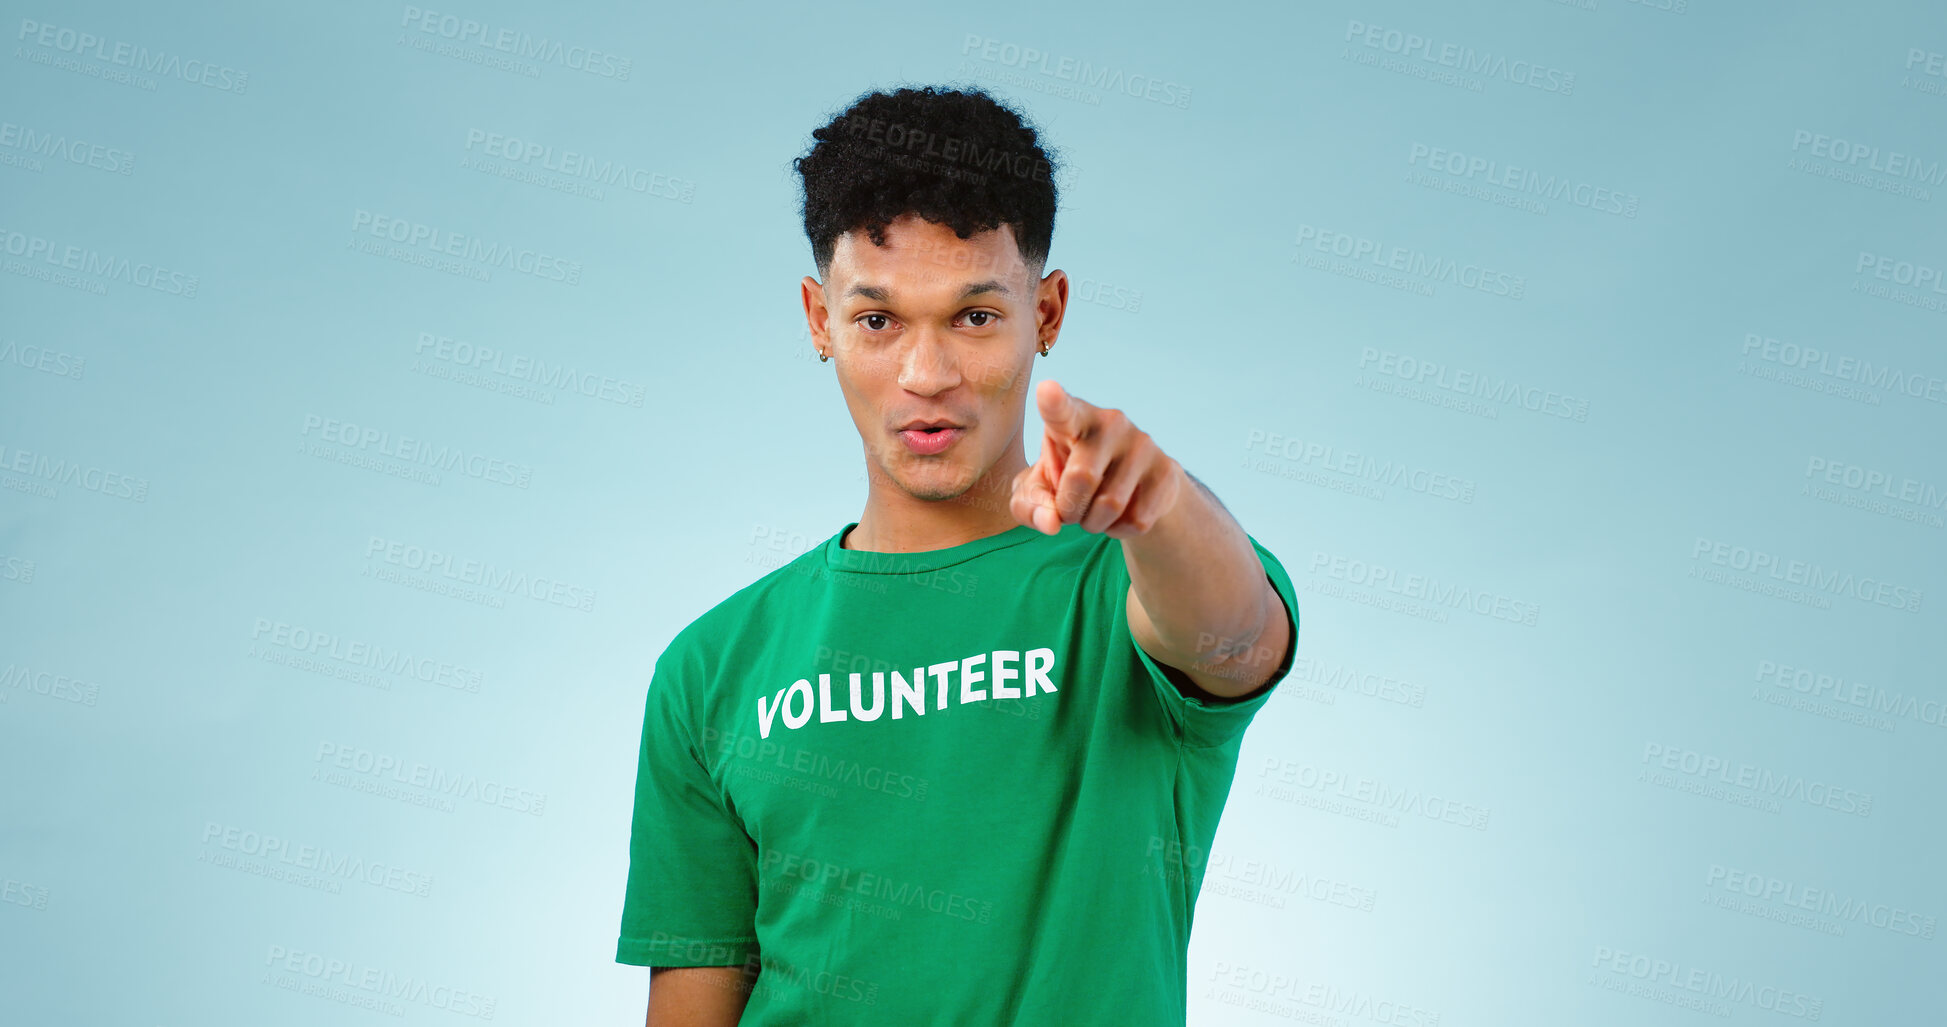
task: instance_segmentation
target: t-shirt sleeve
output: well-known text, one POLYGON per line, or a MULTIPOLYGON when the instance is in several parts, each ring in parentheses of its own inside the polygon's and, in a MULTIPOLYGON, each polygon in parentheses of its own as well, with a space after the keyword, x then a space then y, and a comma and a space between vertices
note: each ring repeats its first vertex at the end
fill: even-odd
POLYGON ((1236 741, 1291 668, 1298 639, 1298 607, 1294 586, 1279 559, 1246 533, 1268 579, 1282 602, 1290 634, 1289 643, 1270 679, 1251 695, 1237 699, 1195 695, 1203 691, 1178 669, 1160 664, 1136 643, 1128 628, 1127 599, 1130 582, 1124 557, 1118 548, 1109 555, 1116 597, 1115 631, 1118 645, 1132 650, 1173 728, 1186 746, 1201 747, 1220 746, 1236 741))
POLYGON ((630 858, 615 961, 642 966, 742 966, 758 949, 753 927, 757 900, 756 845, 707 773, 684 712, 693 708, 685 691, 703 684, 694 664, 667 650, 657 663, 647 695, 635 791, 629 852, 630 858))

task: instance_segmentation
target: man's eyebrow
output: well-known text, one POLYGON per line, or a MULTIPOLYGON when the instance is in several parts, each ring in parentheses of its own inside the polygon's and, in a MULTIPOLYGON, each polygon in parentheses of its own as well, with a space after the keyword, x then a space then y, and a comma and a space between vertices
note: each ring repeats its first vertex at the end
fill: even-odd
MULTIPOLYGON (((998 280, 991 279, 969 284, 960 294, 956 300, 964 300, 985 292, 995 292, 1005 295, 1011 295, 1010 291, 1004 283, 998 280)), ((846 292, 845 297, 860 296, 882 303, 891 302, 891 292, 881 286, 853 284, 846 292)))

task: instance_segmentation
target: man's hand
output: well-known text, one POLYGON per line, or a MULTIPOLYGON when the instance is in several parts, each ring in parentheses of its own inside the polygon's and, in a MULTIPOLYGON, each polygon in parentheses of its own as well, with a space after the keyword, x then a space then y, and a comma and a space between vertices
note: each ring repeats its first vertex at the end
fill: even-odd
POLYGON ((1069 394, 1051 379, 1037 384, 1036 400, 1044 425, 1042 458, 1015 476, 1009 510, 1016 520, 1051 535, 1072 522, 1125 541, 1122 550, 1131 581, 1127 599, 1127 619, 1132 640, 1157 663, 1175 668, 1205 693, 1225 699, 1240 699, 1267 684, 1293 640, 1285 618, 1285 607, 1244 531, 1208 489, 1188 481, 1189 474, 1118 410, 1096 407, 1069 394))
POLYGON ((1183 470, 1119 410, 1094 406, 1066 392, 1057 382, 1045 379, 1036 385, 1036 399, 1044 430, 1041 458, 1015 476, 1009 511, 1020 522, 1052 536, 1065 524, 1078 523, 1087 531, 1126 540, 1143 535, 1175 505, 1183 487, 1183 470))

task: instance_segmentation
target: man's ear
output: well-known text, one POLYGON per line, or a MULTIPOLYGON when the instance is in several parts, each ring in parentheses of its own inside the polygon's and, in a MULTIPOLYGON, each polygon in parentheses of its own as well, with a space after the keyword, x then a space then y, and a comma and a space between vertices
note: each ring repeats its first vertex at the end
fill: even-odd
POLYGON ((1064 317, 1069 295, 1069 279, 1063 270, 1057 268, 1041 279, 1036 289, 1036 300, 1037 340, 1045 338, 1051 347, 1059 331, 1064 317))
POLYGON ((808 328, 812 338, 822 350, 829 352, 830 346, 828 330, 829 309, 826 304, 824 286, 810 275, 801 279, 801 298, 806 315, 808 328))

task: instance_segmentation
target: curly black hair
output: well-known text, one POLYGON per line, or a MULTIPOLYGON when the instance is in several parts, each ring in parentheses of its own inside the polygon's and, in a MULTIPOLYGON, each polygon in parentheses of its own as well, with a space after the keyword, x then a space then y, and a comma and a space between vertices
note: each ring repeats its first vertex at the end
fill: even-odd
POLYGON ((812 135, 817 143, 791 164, 802 179, 801 215, 820 278, 827 276, 838 236, 863 227, 874 245, 885 245, 884 229, 891 220, 909 213, 953 229, 961 240, 1004 223, 1012 227, 1024 263, 1038 274, 1050 251, 1056 211, 1055 161, 1025 117, 977 88, 965 90, 929 86, 865 93, 812 135))

